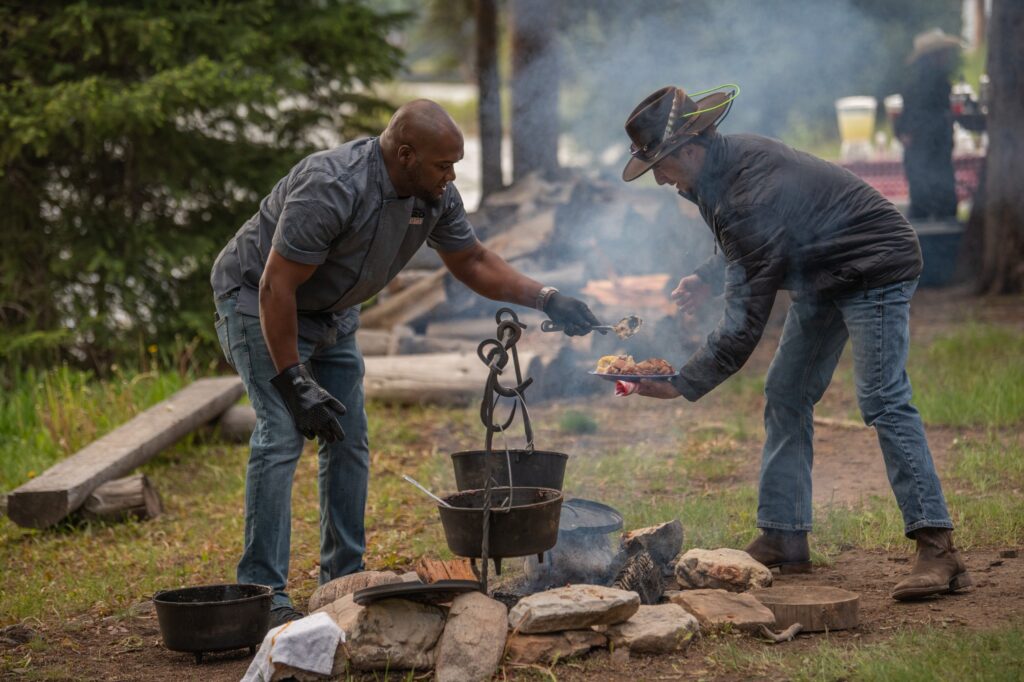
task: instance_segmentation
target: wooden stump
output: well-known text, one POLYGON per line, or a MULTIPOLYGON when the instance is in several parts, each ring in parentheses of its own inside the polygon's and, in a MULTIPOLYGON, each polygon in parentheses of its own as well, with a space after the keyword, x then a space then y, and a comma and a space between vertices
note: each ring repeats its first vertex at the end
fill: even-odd
POLYGON ((859 622, 858 611, 860 597, 856 592, 820 585, 783 585, 761 590, 752 590, 751 595, 771 610, 775 615, 775 627, 780 628, 787 628, 796 623, 802 624, 804 632, 822 632, 828 630, 846 630, 850 628, 856 628, 859 622))
POLYGON ((786 628, 795 623, 800 623, 804 632, 815 632, 848 629, 858 626, 859 620, 859 595, 843 589, 816 585, 792 585, 753 590, 749 593, 772 611, 776 618, 776 628, 786 628))
POLYGON ((146 476, 141 473, 108 482, 100 486, 89 495, 80 511, 81 516, 87 519, 111 521, 119 521, 131 518, 146 520, 154 518, 162 512, 162 503, 159 495, 146 476))

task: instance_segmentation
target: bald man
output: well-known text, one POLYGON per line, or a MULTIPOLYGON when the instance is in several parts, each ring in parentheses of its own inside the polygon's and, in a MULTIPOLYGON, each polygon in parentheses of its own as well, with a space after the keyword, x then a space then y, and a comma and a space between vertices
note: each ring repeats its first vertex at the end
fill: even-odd
POLYGON ((274 590, 272 624, 300 618, 285 590, 290 549, 291 483, 306 438, 318 439, 321 554, 319 583, 364 569, 364 519, 369 457, 363 387, 363 361, 355 339, 360 304, 380 291, 403 267, 424 242, 435 248, 452 275, 484 297, 542 309, 570 335, 586 334, 598 322, 586 305, 519 273, 477 240, 455 185, 455 164, 463 158, 463 136, 450 116, 435 102, 418 99, 399 108, 380 137, 356 140, 301 160, 260 203, 259 211, 242 226, 217 257, 211 276, 216 305, 215 328, 227 361, 239 372, 257 416, 246 477, 244 548, 237 570, 238 582, 270 585, 274 590))

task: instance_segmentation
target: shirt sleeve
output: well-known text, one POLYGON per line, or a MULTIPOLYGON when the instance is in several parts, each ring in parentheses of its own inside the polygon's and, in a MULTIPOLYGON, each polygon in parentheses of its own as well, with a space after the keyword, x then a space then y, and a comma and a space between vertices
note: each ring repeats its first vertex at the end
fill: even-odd
POLYGON ((353 197, 345 183, 332 175, 318 171, 308 171, 297 176, 288 190, 278 220, 272 241, 273 249, 289 260, 310 265, 319 265, 325 261, 333 244, 342 233, 352 211, 353 197))
POLYGON ((783 222, 774 211, 768 208, 751 207, 734 213, 723 230, 720 241, 728 264, 725 271, 725 308, 723 317, 700 349, 689 359, 673 382, 682 395, 693 402, 719 385, 743 366, 760 340, 776 297, 786 275, 786 233, 783 222))
POLYGON ((723 294, 726 265, 725 259, 721 254, 717 253, 708 257, 706 261, 697 268, 694 273, 706 284, 710 287, 713 294, 716 296, 723 294))
POLYGON ((445 203, 444 209, 440 218, 429 234, 427 240, 428 245, 438 251, 453 252, 463 250, 477 244, 477 238, 474 230, 467 217, 461 197, 453 183, 446 192, 443 199, 445 203))

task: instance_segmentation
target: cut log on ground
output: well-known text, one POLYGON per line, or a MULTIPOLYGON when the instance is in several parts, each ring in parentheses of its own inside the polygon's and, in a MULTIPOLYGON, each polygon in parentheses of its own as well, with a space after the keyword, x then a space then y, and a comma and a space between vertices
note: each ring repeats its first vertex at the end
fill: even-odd
MULTIPOLYGON (((465 404, 481 397, 488 374, 488 370, 475 353, 436 353, 433 354, 374 357, 365 358, 366 373, 364 379, 365 397, 397 404, 465 404)), ((540 373, 544 361, 536 353, 520 352, 519 357, 525 376, 533 376, 540 373)), ((509 378, 501 380, 503 384, 510 385, 514 383, 511 361, 508 366, 509 378)))
POLYGON ((22 527, 45 528, 58 522, 80 506, 93 491, 104 483, 124 476, 193 430, 215 418, 238 400, 244 392, 241 380, 234 376, 198 380, 124 424, 10 493, 8 504, 8 516, 22 527))
POLYGON ((859 624, 859 595, 850 591, 832 587, 816 585, 790 585, 753 590, 749 593, 772 611, 776 618, 776 628, 787 628, 796 623, 801 624, 803 632, 815 632, 847 629, 855 627, 859 624))
POLYGON ((216 423, 217 432, 220 438, 228 442, 237 443, 248 443, 255 427, 256 418, 254 410, 251 404, 236 404, 228 408, 218 419, 216 423))
POLYGON ((424 583, 432 583, 444 580, 469 580, 473 581, 479 579, 474 572, 469 559, 439 560, 430 559, 424 557, 415 566, 416 573, 424 583))
MULTIPOLYGON (((364 329, 387 329, 397 325, 407 324, 430 311, 445 301, 444 278, 447 272, 447 268, 439 268, 402 291, 361 313, 361 324, 364 329)), ((554 230, 555 220, 555 209, 545 209, 492 238, 486 240, 485 245, 500 255, 507 261, 527 255, 545 247, 554 230)))
POLYGON ((139 520, 147 520, 155 518, 161 514, 163 509, 159 494, 144 474, 134 475, 108 482, 100 486, 89 495, 79 512, 83 519, 100 520, 111 522, 125 520, 132 518, 139 520))

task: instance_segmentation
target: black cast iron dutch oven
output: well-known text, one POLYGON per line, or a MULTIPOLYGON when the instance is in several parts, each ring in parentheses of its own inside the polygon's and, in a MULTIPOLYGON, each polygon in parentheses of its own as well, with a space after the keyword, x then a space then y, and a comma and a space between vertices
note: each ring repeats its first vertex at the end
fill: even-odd
POLYGON ((219 652, 248 647, 250 654, 254 654, 257 645, 261 643, 268 630, 272 591, 270 587, 252 584, 220 584, 160 591, 153 599, 164 644, 169 650, 193 653, 197 663, 201 663, 203 653, 219 652))

